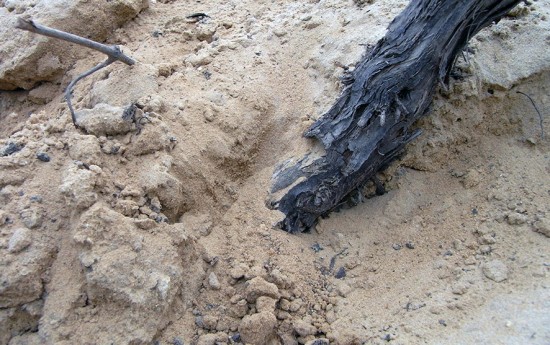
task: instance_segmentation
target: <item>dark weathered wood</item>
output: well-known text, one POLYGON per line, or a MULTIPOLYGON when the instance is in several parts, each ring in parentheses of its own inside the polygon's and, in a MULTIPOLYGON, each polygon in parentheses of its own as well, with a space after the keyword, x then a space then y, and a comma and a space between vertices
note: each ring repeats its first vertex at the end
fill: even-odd
POLYGON ((520 0, 413 0, 390 25, 386 34, 358 65, 353 74, 354 80, 328 112, 313 124, 304 135, 309 138, 316 138, 323 144, 325 151, 322 157, 315 158, 313 153, 294 163, 288 163, 277 169, 274 174, 269 206, 284 213, 286 217, 280 224, 281 228, 290 232, 307 231, 316 224, 318 218, 334 209, 341 201, 366 183, 383 167, 392 161, 405 145, 419 135, 419 131, 410 130, 411 125, 428 111, 437 84, 446 85, 454 61, 470 38, 483 28, 498 20, 517 4, 520 0))

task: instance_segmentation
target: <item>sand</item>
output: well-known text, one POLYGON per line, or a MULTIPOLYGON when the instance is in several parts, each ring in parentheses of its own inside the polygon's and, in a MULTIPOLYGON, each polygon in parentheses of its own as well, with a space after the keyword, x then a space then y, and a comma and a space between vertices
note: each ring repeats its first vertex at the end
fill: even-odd
POLYGON ((550 178, 550 135, 542 138, 539 117, 529 99, 518 91, 528 94, 540 110, 545 133, 550 134, 550 81, 549 0, 540 0, 524 5, 471 40, 468 52, 456 62, 460 77, 436 93, 431 113, 417 124, 424 133, 408 147, 406 153, 380 176, 389 192, 324 218, 311 233, 291 235, 272 227, 283 215, 264 206, 275 166, 286 159, 301 156, 316 145, 300 134, 330 107, 341 90, 342 65, 353 68, 367 46, 382 37, 389 22, 402 10, 408 1, 150 1, 149 7, 112 34, 106 43, 118 44, 139 63, 130 67, 117 62, 77 84, 73 102, 88 134, 73 127, 62 93, 72 78, 105 58, 100 54, 67 44, 67 51, 77 50, 82 57, 65 66, 64 76, 33 89, 1 93, 0 166, 0 344, 404 344, 550 344, 550 178), (136 104, 139 128, 119 121, 119 114, 131 104, 136 104), (198 22, 185 17, 198 11, 209 15, 198 22))

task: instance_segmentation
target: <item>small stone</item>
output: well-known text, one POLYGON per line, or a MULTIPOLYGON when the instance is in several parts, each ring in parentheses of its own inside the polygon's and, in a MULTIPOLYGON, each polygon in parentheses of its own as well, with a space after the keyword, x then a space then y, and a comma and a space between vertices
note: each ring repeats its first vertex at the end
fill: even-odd
POLYGON ((151 199, 151 208, 153 211, 158 213, 159 212, 162 210, 162 206, 158 197, 157 198, 156 196, 151 199))
POLYGON ((254 303, 258 297, 263 296, 267 296, 275 299, 279 299, 279 291, 276 285, 272 283, 267 282, 262 277, 256 277, 247 282, 247 286, 245 292, 246 296, 246 300, 250 303, 254 303))
POLYGON ((400 250, 402 247, 400 244, 394 243, 392 246, 393 249, 396 250, 400 250))
POLYGON ((215 330, 218 322, 218 318, 214 315, 204 315, 203 318, 203 328, 209 330, 215 330))
POLYGON ((414 242, 410 241, 409 241, 405 243, 406 248, 410 249, 414 249, 415 247, 415 246, 414 242))
POLYGON ((465 294, 468 290, 468 285, 462 282, 457 282, 452 286, 452 290, 453 294, 460 295, 461 295, 465 294))
POLYGON ((279 304, 279 308, 284 311, 289 311, 290 309, 290 301, 284 298, 281 298, 279 304))
POLYGON ((302 299, 298 298, 295 299, 295 300, 290 303, 289 310, 291 312, 297 312, 302 307, 303 303, 302 299))
POLYGON ((214 290, 219 290, 221 287, 221 285, 215 273, 213 272, 212 271, 209 275, 208 282, 210 287, 214 290))
POLYGON ((21 211, 20 216, 23 223, 26 227, 30 229, 38 227, 42 224, 42 215, 40 211, 38 209, 34 208, 29 208, 31 209, 25 209, 21 211))
POLYGON ((320 338, 312 340, 311 340, 305 343, 305 345, 330 345, 330 343, 328 339, 324 338, 320 338))
POLYGON ((277 325, 277 320, 274 314, 269 312, 261 312, 252 315, 248 315, 243 318, 238 328, 242 341, 243 342, 249 344, 268 344, 271 339, 275 336, 275 329, 277 325))
POLYGON ((247 301, 245 299, 241 299, 229 308, 229 311, 231 315, 237 318, 241 318, 245 316, 248 312, 248 310, 249 310, 247 301))
POLYGON ((453 248, 457 251, 460 251, 464 249, 464 245, 462 241, 458 239, 455 239, 452 244, 453 244, 453 248))
POLYGON ((274 35, 278 37, 282 37, 286 35, 288 33, 285 30, 281 29, 276 29, 274 30, 273 31, 274 35))
POLYGON ((470 256, 464 260, 464 264, 467 265, 474 265, 478 262, 477 261, 474 256, 470 256))
POLYGON ((343 282, 339 283, 336 288, 338 293, 341 297, 346 297, 351 293, 352 289, 349 285, 343 282))
POLYGON ((324 248, 318 243, 314 243, 311 247, 312 250, 316 253, 317 253, 323 250, 324 248))
POLYGON ((257 298, 256 303, 256 310, 259 312, 265 311, 270 312, 274 312, 276 306, 277 300, 266 296, 261 296, 257 298))
POLYGON ((196 345, 216 345, 217 339, 218 341, 218 336, 215 334, 205 334, 200 336, 196 343, 196 345))
POLYGON ((277 269, 273 269, 270 275, 273 280, 273 281, 279 288, 283 289, 287 289, 291 287, 292 287, 292 282, 287 276, 283 274, 277 269))
POLYGON ((239 333, 235 333, 235 334, 231 336, 231 340, 234 342, 239 342, 241 341, 241 337, 239 333))
POLYGON ((386 334, 386 335, 381 337, 381 339, 382 339, 388 342, 396 339, 397 337, 397 335, 393 334, 386 334))
POLYGON ((495 259, 484 264, 482 267, 483 274, 488 278, 496 282, 502 282, 508 278, 508 269, 506 265, 502 261, 495 259))
POLYGON ((534 230, 539 233, 542 234, 547 237, 550 237, 550 221, 545 218, 543 218, 534 223, 533 226, 534 230))
POLYGON ((481 237, 477 239, 479 244, 487 245, 494 244, 496 243, 496 239, 492 236, 488 234, 481 237))
POLYGON ((286 311, 279 310, 277 313, 277 319, 282 320, 290 319, 291 318, 291 314, 286 311))
POLYGON ((346 277, 346 271, 344 267, 340 267, 334 275, 334 277, 338 279, 342 279, 342 278, 346 277))
POLYGON ((480 183, 482 178, 480 174, 477 170, 471 169, 466 174, 463 178, 462 182, 465 188, 470 189, 476 186, 480 183))
POLYGON ((38 160, 42 161, 43 162, 49 162, 51 160, 49 155, 43 152, 38 152, 36 156, 38 160))
POLYGON ((307 322, 302 320, 298 320, 293 322, 293 326, 296 333, 298 333, 301 337, 305 337, 309 335, 314 335, 317 331, 316 327, 307 322))
POLYGON ((32 195, 30 198, 30 200, 31 202, 42 203, 43 199, 40 195, 32 195))
POLYGON ((336 321, 336 315, 334 311, 333 310, 329 310, 326 314, 325 316, 327 323, 331 324, 336 321))
POLYGON ((0 225, 10 224, 13 223, 11 216, 11 215, 3 210, 0 209, 0 225))
POLYGON ((128 133, 132 128, 132 122, 124 119, 123 116, 125 109, 122 107, 116 107, 106 104, 100 103, 95 105, 93 109, 84 109, 77 111, 76 124, 85 129, 88 133, 96 136, 105 135, 115 135, 128 133))
POLYGON ((429 308, 429 312, 435 315, 440 315, 442 312, 443 314, 444 308, 441 306, 433 306, 429 308))
POLYGON ((508 224, 513 225, 519 225, 523 224, 527 222, 528 218, 526 215, 515 212, 508 214, 506 217, 508 224))
POLYGON ((195 319, 195 325, 200 328, 205 328, 204 321, 202 316, 196 316, 195 319))
POLYGON ((24 145, 17 144, 12 142, 8 142, 4 147, 0 148, 0 156, 5 157, 3 156, 8 156, 21 150, 24 146, 24 145))
POLYGON ((23 250, 29 246, 32 242, 32 235, 30 230, 25 228, 17 228, 11 237, 8 243, 8 251, 11 253, 17 253, 23 250))
POLYGON ((247 268, 245 265, 241 264, 239 264, 231 269, 229 272, 230 276, 234 279, 237 280, 243 278, 246 272, 247 268))
POLYGON ((480 253, 484 255, 490 254, 492 252, 492 248, 488 245, 482 245, 484 246, 480 246, 479 249, 480 253))
POLYGON ((143 230, 150 230, 156 227, 158 224, 155 220, 147 218, 145 219, 134 219, 134 224, 139 228, 143 230))

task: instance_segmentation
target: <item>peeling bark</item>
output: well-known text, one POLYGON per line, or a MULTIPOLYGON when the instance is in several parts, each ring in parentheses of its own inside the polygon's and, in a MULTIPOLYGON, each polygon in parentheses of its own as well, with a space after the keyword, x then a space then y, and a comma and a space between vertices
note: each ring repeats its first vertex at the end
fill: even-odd
POLYGON ((306 131, 305 137, 318 139, 325 148, 324 156, 315 158, 313 154, 308 154, 297 162, 284 164, 274 172, 268 207, 279 210, 285 214, 285 219, 279 223, 281 228, 292 233, 307 231, 315 225, 319 217, 327 214, 368 181, 399 154, 407 144, 421 133, 410 129, 413 123, 428 112, 437 85, 446 85, 453 63, 468 41, 483 28, 500 19, 520 1, 516 0, 412 0, 402 13, 394 19, 385 35, 358 65, 353 74, 353 83, 345 89, 332 108, 306 131))

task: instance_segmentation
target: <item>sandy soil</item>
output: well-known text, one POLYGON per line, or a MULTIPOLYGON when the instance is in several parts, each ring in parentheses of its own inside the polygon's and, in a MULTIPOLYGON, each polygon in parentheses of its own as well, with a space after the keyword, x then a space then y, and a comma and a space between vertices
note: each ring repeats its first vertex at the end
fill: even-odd
POLYGON ((366 47, 383 36, 386 26, 408 3, 402 0, 370 1, 151 1, 149 7, 111 36, 107 43, 118 44, 139 62, 133 68, 117 63, 81 82, 75 90, 75 103, 90 135, 74 128, 61 93, 72 78, 104 58, 95 51, 68 67, 63 78, 30 91, 2 92, 0 103, 1 128, 0 187, 0 344, 388 344, 550 344, 550 320, 550 139, 542 138, 538 115, 528 98, 517 91, 530 95, 544 118, 544 132, 550 134, 550 23, 550 0, 533 1, 471 40, 468 53, 456 63, 460 77, 436 95, 432 112, 417 125, 424 132, 382 176, 389 193, 323 219, 311 234, 290 235, 272 227, 283 215, 264 207, 272 173, 278 162, 305 153, 315 145, 300 134, 333 103, 341 89, 342 66, 354 66, 366 47), (114 118, 131 103, 139 105, 140 131, 114 118), (210 15, 197 22, 185 17, 198 11, 210 15))

